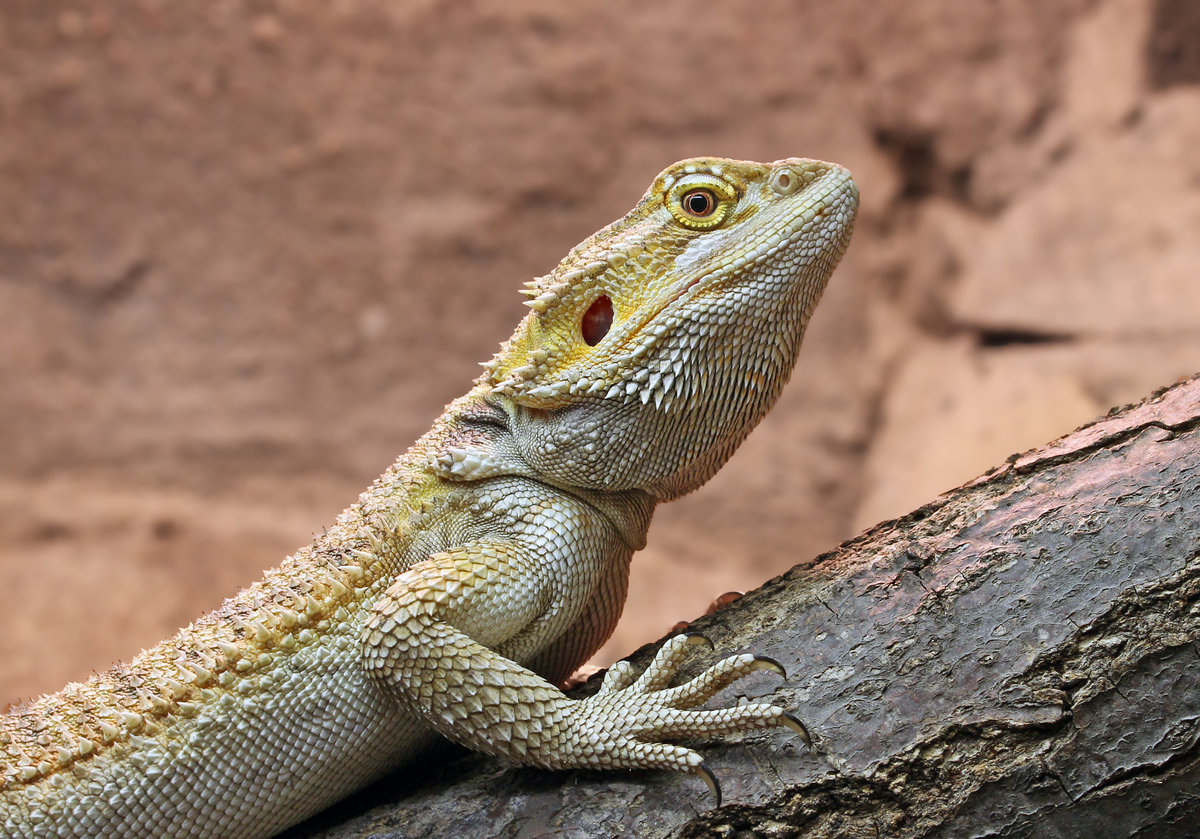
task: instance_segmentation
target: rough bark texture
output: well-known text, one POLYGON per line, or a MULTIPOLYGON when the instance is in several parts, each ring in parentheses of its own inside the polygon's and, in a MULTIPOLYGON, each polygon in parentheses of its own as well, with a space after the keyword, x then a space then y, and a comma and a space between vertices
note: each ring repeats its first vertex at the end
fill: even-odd
POLYGON ((710 617, 693 623, 724 653, 747 648, 779 659, 791 675, 784 683, 765 674, 741 692, 792 707, 811 728, 816 745, 811 753, 786 730, 702 746, 729 802, 718 810, 698 779, 669 773, 609 774, 536 772, 473 756, 439 759, 435 775, 392 779, 287 836, 292 837, 536 837, 545 836, 912 837, 1186 837, 1200 831, 1200 689, 1200 381, 1198 377, 1025 455, 901 519, 875 528, 807 566, 796 568, 710 617))

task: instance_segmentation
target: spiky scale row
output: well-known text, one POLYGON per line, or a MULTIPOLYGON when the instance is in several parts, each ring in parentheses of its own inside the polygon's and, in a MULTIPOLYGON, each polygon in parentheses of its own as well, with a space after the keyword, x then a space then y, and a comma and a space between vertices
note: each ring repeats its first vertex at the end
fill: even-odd
POLYGON ((851 233, 857 194, 847 172, 829 164, 790 158, 770 165, 698 158, 662 172, 635 210, 574 248, 554 271, 525 285, 530 311, 475 384, 324 533, 236 597, 131 662, 0 716, 0 834, 6 837, 179 836, 240 838, 269 836, 416 756, 432 730, 489 753, 544 767, 663 767, 694 771, 720 792, 697 752, 662 741, 783 725, 807 736, 797 720, 771 704, 701 709, 722 687, 775 663, 748 655, 728 657, 681 686, 669 686, 692 638, 669 640, 644 674, 618 663, 594 698, 570 701, 555 687, 606 639, 622 609, 631 554, 642 546, 654 505, 696 488, 715 472, 774 401, 790 371, 808 318, 851 233), (711 217, 690 217, 689 190, 706 189, 716 203, 711 217), (582 335, 582 316, 602 295, 613 312, 582 335))

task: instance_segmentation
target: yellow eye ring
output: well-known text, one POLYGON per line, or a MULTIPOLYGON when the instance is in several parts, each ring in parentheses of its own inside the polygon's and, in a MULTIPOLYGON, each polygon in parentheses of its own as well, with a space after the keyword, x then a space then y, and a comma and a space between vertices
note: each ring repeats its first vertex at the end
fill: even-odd
POLYGON ((686 176, 671 184, 664 196, 664 203, 676 222, 690 230, 706 230, 718 227, 727 220, 739 197, 737 193, 729 183, 708 173, 694 173, 686 176))

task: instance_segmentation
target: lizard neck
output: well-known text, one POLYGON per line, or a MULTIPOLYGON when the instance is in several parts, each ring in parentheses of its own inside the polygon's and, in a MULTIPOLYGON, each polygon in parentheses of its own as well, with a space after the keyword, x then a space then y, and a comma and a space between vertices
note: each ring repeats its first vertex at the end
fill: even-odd
POLYGON ((639 490, 667 501, 699 488, 717 471, 775 402, 793 369, 807 323, 833 269, 848 243, 857 206, 857 190, 846 169, 824 162, 795 158, 765 164, 701 158, 683 162, 663 172, 635 210, 573 249, 554 271, 528 285, 530 312, 486 367, 480 382, 505 399, 508 424, 522 460, 551 484, 606 491, 639 490))
POLYGON ((591 437, 583 434, 574 439, 540 441, 539 450, 541 464, 535 464, 524 454, 530 445, 525 429, 528 412, 506 396, 494 393, 487 384, 481 384, 449 406, 430 440, 428 459, 431 469, 440 477, 453 483, 468 483, 506 476, 525 477, 553 487, 571 495, 595 508, 609 520, 627 545, 634 550, 643 549, 654 509, 661 499, 641 488, 627 487, 612 490, 565 479, 562 471, 552 467, 554 463, 573 460, 575 450, 585 454, 591 437))

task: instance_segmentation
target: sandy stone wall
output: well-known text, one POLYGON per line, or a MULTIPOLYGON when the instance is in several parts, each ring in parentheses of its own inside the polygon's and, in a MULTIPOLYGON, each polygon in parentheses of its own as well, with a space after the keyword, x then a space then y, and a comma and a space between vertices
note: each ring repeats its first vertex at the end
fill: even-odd
POLYGON ((524 0, 502 4, 341 0, 12 2, 0 14, 0 703, 56 688, 155 642, 251 580, 329 521, 463 390, 522 314, 518 284, 551 268, 572 244, 628 209, 663 165, 697 153, 760 159, 807 154, 851 166, 865 196, 857 237, 812 325, 798 372, 778 408, 710 487, 658 513, 610 659, 696 614, 722 591, 746 588, 1122 403, 1200 369, 1200 15, 1188 0, 1019 0, 974 5, 950 0, 722 3, 524 0))

